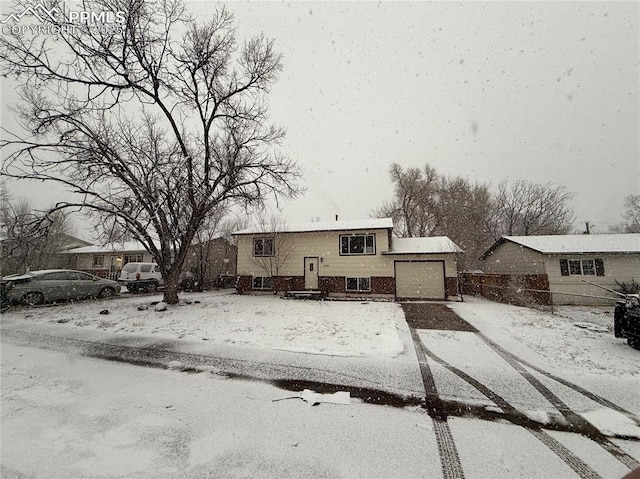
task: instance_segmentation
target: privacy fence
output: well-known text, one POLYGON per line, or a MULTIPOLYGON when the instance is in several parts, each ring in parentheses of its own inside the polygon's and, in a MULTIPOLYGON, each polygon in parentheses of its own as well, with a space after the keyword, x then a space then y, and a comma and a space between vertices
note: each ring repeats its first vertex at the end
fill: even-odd
POLYGON ((519 305, 537 304, 542 305, 551 305, 552 300, 547 274, 486 274, 464 273, 460 276, 462 293, 472 295, 478 295, 497 302, 519 305))

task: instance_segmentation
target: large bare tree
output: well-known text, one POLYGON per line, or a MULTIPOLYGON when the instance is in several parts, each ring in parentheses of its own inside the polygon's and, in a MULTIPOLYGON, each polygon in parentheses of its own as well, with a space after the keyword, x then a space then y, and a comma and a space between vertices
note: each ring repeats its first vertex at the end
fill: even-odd
MULTIPOLYGON (((1 74, 16 77, 23 86, 17 112, 23 131, 4 133, 1 146, 5 159, 2 173, 8 177, 52 181, 64 184, 78 199, 59 203, 56 208, 80 208, 91 213, 103 230, 125 232, 144 244, 159 264, 166 286, 163 300, 171 304, 178 301, 177 282, 187 251, 204 219, 221 204, 260 204, 269 193, 290 198, 298 193, 298 165, 277 151, 285 132, 282 128, 268 124, 266 96, 282 68, 281 55, 275 51, 273 42, 259 35, 238 46, 232 15, 222 8, 206 21, 191 17, 179 0, 99 0, 78 3, 82 8, 96 12, 111 12, 116 23, 109 26, 78 23, 62 13, 46 21, 58 34, 4 34, 0 39, 1 74)), ((53 1, 46 4, 60 12, 68 8, 66 2, 53 1)))
POLYGON ((494 229, 493 235, 495 240, 504 235, 518 235, 522 236, 556 234, 567 234, 572 230, 575 217, 572 209, 568 203, 575 196, 563 186, 555 185, 551 183, 541 184, 533 183, 527 180, 519 180, 509 184, 504 182, 499 185, 494 201, 494 217, 493 221, 494 229))
POLYGON ((522 179, 509 184, 504 182, 499 185, 496 192, 492 193, 489 185, 474 183, 463 177, 444 177, 428 164, 423 169, 413 168, 403 169, 400 165, 393 163, 389 171, 394 188, 394 198, 370 214, 375 217, 392 217, 394 221, 394 233, 401 237, 447 235, 466 252, 460 256, 458 264, 463 270, 480 266, 479 257, 492 243, 503 235, 561 234, 571 231, 574 215, 568 204, 573 195, 563 187, 550 184, 536 184, 522 179))
POLYGON ((17 199, 13 198, 6 187, 6 183, 0 182, 0 276, 44 268, 52 265, 52 255, 61 249, 68 241, 68 235, 72 233, 72 225, 69 217, 62 211, 36 211, 29 201, 23 198, 17 199))

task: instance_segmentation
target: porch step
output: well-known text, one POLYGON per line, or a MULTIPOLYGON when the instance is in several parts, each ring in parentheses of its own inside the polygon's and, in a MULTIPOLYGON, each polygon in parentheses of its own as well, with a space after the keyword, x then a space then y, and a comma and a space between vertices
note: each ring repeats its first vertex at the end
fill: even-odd
POLYGON ((289 291, 285 293, 285 297, 296 299, 321 299, 322 295, 322 291, 312 290, 301 290, 299 291, 289 291))

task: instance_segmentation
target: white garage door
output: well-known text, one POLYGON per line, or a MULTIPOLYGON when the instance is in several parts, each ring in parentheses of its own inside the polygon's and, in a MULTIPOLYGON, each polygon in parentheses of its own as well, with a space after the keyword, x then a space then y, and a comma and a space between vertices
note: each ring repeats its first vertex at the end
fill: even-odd
POLYGON ((403 262, 395 261, 396 283, 396 297, 401 298, 424 299, 445 299, 444 263, 440 262, 403 262))

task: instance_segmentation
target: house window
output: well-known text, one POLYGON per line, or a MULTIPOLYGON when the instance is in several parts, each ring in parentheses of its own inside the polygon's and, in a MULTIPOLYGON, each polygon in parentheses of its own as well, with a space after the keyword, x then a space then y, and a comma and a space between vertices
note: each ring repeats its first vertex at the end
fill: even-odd
POLYGON ((602 259, 560 259, 560 265, 561 275, 564 276, 584 275, 591 276, 604 276, 604 264, 602 259))
POLYGON ((143 254, 130 254, 128 255, 124 255, 123 260, 123 265, 132 262, 143 262, 143 254))
POLYGON ((375 234, 363 234, 359 235, 340 235, 340 255, 375 255, 375 234))
POLYGON ((272 288, 272 277, 261 277, 255 276, 257 277, 253 277, 253 289, 256 290, 271 290, 272 288))
POLYGON ((366 292, 371 290, 370 285, 370 278, 366 277, 346 277, 346 291, 351 292, 366 292))
POLYGON ((104 263, 104 256, 102 255, 98 255, 100 256, 93 256, 93 267, 103 267, 104 263))
POLYGON ((254 238, 254 249, 253 247, 254 256, 257 257, 273 256, 273 238, 254 238))

